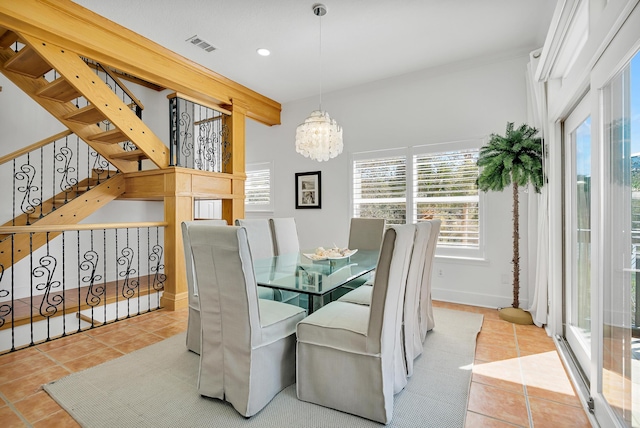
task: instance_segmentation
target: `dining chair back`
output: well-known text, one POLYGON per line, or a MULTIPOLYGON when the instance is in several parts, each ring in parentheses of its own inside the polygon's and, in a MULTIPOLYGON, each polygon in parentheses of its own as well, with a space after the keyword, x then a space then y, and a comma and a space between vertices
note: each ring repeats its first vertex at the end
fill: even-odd
MULTIPOLYGON (((291 217, 287 218, 270 218, 269 222, 272 234, 275 254, 277 256, 288 254, 300 253, 299 241, 295 219, 291 217)), ((274 290, 275 299, 284 302, 297 305, 300 305, 300 294, 295 292, 284 290, 274 290)))
POLYGON ((385 231, 378 261, 370 306, 360 305, 337 301, 324 306, 299 323, 297 329, 297 394, 299 399, 363 417, 386 424, 392 420, 394 395, 395 349, 400 346, 400 333, 404 296, 415 233, 415 225, 393 226, 385 231))
POLYGON ((235 222, 236 226, 241 226, 246 228, 253 259, 261 259, 273 257, 275 252, 272 233, 269 221, 268 219, 236 219, 235 222))
POLYGON ((247 231, 244 227, 233 226, 223 227, 208 227, 193 223, 187 230, 190 241, 196 279, 199 286, 199 294, 201 318, 201 347, 198 391, 201 395, 227 401, 243 416, 250 417, 265 407, 278 392, 295 382, 295 354, 296 326, 305 316, 305 311, 295 306, 258 298, 253 262, 247 231))
POLYGON ((351 218, 350 225, 348 247, 350 249, 373 250, 379 250, 381 245, 386 223, 386 219, 368 218, 351 218))
POLYGON ((279 255, 291 253, 296 253, 300 252, 299 240, 297 230, 295 219, 291 217, 289 218, 273 218, 269 219, 274 245, 275 254, 279 255))
POLYGON ((202 220, 187 222, 183 222, 181 225, 185 258, 185 267, 187 280, 188 296, 188 323, 186 335, 186 344, 188 349, 196 354, 200 354, 200 329, 201 325, 197 283, 195 279, 193 267, 193 260, 188 232, 190 225, 197 223, 201 225, 210 226, 227 226, 227 221, 223 219, 213 219, 211 220, 202 220))
MULTIPOLYGON (((429 286, 430 273, 425 273, 429 268, 434 256, 434 246, 436 245, 439 228, 440 220, 420 222, 416 224, 416 233, 405 292, 402 328, 402 347, 397 349, 395 388, 396 394, 406 386, 409 377, 413 375, 413 362, 423 351, 423 341, 421 333, 421 319, 426 318, 420 314, 422 293, 427 293, 429 297, 425 302, 424 308, 431 308, 431 318, 433 313, 431 304, 430 293, 423 290, 429 286)), ((370 305, 372 300, 373 286, 362 286, 337 299, 349 303, 363 305, 370 305)))
MULTIPOLYGON (((381 245, 386 223, 386 219, 368 218, 352 218, 350 222, 350 226, 348 244, 348 249, 369 250, 379 251, 381 245)), ((331 294, 331 300, 339 299, 353 290, 356 290, 363 285, 372 285, 375 271, 355 279, 340 287, 331 294)))

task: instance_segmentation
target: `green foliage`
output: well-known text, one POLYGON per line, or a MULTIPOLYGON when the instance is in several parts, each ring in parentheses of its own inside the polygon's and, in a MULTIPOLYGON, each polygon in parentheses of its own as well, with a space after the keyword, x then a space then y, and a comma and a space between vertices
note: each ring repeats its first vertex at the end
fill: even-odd
POLYGON ((534 186, 535 191, 539 193, 541 188, 544 184, 544 176, 542 164, 542 143, 540 138, 536 137, 538 130, 525 124, 514 130, 513 122, 508 122, 505 135, 491 134, 489 142, 481 148, 478 160, 478 166, 483 168, 478 177, 478 187, 483 191, 502 191, 514 181, 519 186, 525 186, 530 183, 534 186))

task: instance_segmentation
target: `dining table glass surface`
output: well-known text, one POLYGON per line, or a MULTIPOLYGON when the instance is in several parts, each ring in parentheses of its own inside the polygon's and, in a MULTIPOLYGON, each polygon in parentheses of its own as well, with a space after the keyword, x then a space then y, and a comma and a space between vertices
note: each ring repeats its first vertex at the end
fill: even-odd
POLYGON ((312 253, 314 251, 284 254, 268 258, 254 260, 254 269, 258 285, 277 289, 293 291, 311 295, 322 296, 351 281, 374 270, 377 263, 379 251, 361 250, 347 257, 334 259, 312 260, 303 254, 312 253))

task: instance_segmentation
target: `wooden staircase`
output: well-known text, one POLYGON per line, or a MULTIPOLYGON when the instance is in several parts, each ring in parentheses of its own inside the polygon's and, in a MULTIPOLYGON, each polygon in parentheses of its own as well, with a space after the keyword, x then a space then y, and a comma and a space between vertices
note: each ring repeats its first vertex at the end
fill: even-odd
POLYGON ((77 54, 30 36, 17 34, 10 30, 0 27, 0 71, 27 94, 106 159, 123 172, 136 172, 140 160, 149 159, 159 168, 166 168, 169 163, 168 148, 104 82, 98 79, 92 68, 77 54), (126 141, 132 141, 138 149, 131 151, 126 151, 118 144, 126 141), (81 108, 74 105, 71 101, 80 97, 86 98, 88 105, 81 108), (115 127, 106 131, 96 124, 107 120, 115 127), (10 47, 17 42, 23 45, 17 53, 10 47), (57 78, 49 82, 44 76, 52 74, 53 69, 57 78))

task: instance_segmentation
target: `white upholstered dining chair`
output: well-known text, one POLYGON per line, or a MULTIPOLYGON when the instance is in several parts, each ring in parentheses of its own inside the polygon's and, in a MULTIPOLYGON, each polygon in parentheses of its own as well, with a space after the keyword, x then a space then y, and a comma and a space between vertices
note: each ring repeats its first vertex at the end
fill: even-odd
MULTIPOLYGON (((200 355, 200 329, 201 325, 197 283, 195 280, 193 268, 193 260, 189 238, 188 231, 189 226, 196 223, 195 220, 190 222, 183 222, 181 225, 185 258, 185 267, 187 280, 188 294, 188 323, 186 335, 186 345, 189 350, 200 355)), ((211 220, 197 220, 197 224, 212 226, 227 226, 227 221, 223 219, 213 219, 211 220)))
MULTIPOLYGON (((253 259, 260 259, 273 257, 275 255, 271 230, 268 219, 235 219, 235 225, 245 227, 249 241, 251 254, 253 259)), ((273 300, 281 300, 280 295, 276 296, 276 292, 272 288, 258 286, 259 298, 273 300)))
MULTIPOLYGON (((405 294, 403 314, 402 337, 403 341, 402 354, 407 378, 413 374, 413 362, 423 351, 422 343, 424 339, 421 333, 421 319, 428 319, 427 313, 431 313, 431 328, 433 328, 433 311, 430 299, 430 288, 431 266, 435 252, 439 230, 440 220, 418 222, 417 228, 405 294), (428 293, 428 297, 421 308, 423 293, 428 293), (421 311, 426 312, 423 316, 421 311)), ((339 301, 362 305, 370 305, 373 290, 371 286, 362 286, 342 296, 339 301)), ((406 380, 397 370, 396 375, 396 392, 400 391, 406 384, 406 380)))
POLYGON ((199 291, 201 319, 201 348, 198 390, 201 395, 228 401, 242 416, 249 417, 254 415, 266 406, 278 392, 295 382, 295 338, 296 324, 305 317, 304 309, 279 302, 258 298, 253 263, 245 228, 236 226, 220 227, 209 227, 193 224, 187 228, 199 291))
POLYGON ((432 229, 423 277, 420 294, 419 315, 419 329, 421 341, 424 342, 427 332, 433 329, 435 325, 433 313, 431 284, 434 258, 442 222, 440 219, 429 220, 432 224, 432 229))
POLYGON ((352 218, 350 224, 348 246, 349 249, 371 250, 379 250, 381 245, 386 223, 386 219, 368 218, 352 218))
MULTIPOLYGON (((369 250, 373 250, 378 251, 381 246, 382 240, 386 225, 386 219, 368 218, 357 218, 353 217, 350 221, 348 244, 348 249, 369 250)), ((356 289, 362 285, 372 285, 373 281, 374 272, 355 279, 342 286, 331 293, 330 299, 334 301, 352 290, 356 289)))
POLYGON ((299 240, 298 236, 296 223, 294 218, 289 217, 287 218, 270 218, 269 221, 272 233, 275 253, 277 255, 300 252, 299 240))
POLYGON ((377 272, 370 306, 360 305, 337 301, 327 304, 299 323, 297 329, 297 394, 299 399, 356 415, 383 423, 389 423, 393 414, 394 393, 395 349, 399 345, 403 298, 415 233, 415 225, 404 225, 390 228, 385 232, 377 267, 377 272))

